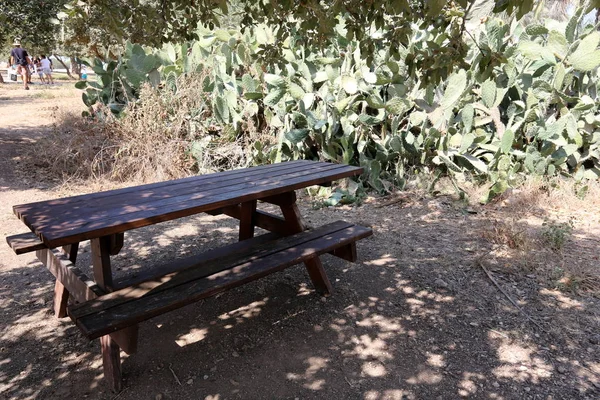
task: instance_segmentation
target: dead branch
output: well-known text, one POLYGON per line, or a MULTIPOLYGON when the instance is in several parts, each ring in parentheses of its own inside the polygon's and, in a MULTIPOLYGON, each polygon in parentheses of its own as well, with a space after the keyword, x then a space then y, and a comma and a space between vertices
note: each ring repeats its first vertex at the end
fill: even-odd
POLYGON ((492 275, 483 264, 481 260, 477 260, 477 264, 481 267, 488 277, 492 282, 504 295, 518 310, 521 313, 531 322, 544 332, 547 332, 541 325, 530 317, 516 302, 497 282, 492 275))

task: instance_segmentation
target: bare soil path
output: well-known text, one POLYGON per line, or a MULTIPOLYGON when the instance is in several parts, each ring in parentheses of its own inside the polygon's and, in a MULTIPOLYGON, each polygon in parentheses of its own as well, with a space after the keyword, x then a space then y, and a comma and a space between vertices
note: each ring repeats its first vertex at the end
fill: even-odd
MULTIPOLYGON (((339 218, 373 227, 375 235, 358 243, 359 263, 353 264, 327 257, 325 265, 335 290, 329 299, 317 297, 303 268, 299 266, 141 324, 139 354, 122 358, 126 389, 116 397, 103 386, 99 344, 85 340, 68 318, 59 321, 52 316, 52 277, 30 254, 16 257, 1 238, 0 256, 0 397, 7 399, 87 398, 92 399, 442 399, 600 399, 600 300, 593 295, 600 261, 600 217, 596 209, 535 202, 524 193, 489 206, 465 205, 444 194, 434 197, 415 190, 382 198, 369 197, 362 205, 315 209, 307 197, 301 209, 309 224, 316 226, 339 218), (554 251, 538 240, 546 231, 542 221, 564 220, 574 218, 574 233, 567 237, 561 251, 554 251)), ((3 236, 23 232, 25 227, 12 215, 11 206, 17 204, 92 191, 92 185, 68 189, 30 169, 37 162, 43 170, 43 160, 24 160, 29 146, 52 129, 54 107, 80 108, 78 91, 65 87, 25 90, 0 85, 0 230, 3 236)), ((133 274, 139 269, 164 259, 236 240, 235 225, 222 217, 197 216, 138 230, 127 236, 124 250, 113 259, 118 274, 133 274)), ((89 265, 88 248, 84 245, 78 263, 84 268, 89 265)))

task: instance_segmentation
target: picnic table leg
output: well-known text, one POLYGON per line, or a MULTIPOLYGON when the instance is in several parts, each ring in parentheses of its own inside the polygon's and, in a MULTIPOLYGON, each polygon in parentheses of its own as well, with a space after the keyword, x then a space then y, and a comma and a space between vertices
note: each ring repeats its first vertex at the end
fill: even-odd
POLYGON ((256 211, 257 205, 257 200, 246 202, 241 204, 240 226, 239 231, 239 241, 249 239, 254 237, 254 231, 255 225, 254 216, 256 211))
MULTIPOLYGON (((69 292, 61 282, 57 278, 55 282, 54 295, 54 310, 56 318, 63 318, 67 316, 67 308, 69 296, 69 292)), ((65 253, 70 261, 75 264, 77 256, 79 243, 75 243, 75 244, 63 246, 62 249, 63 253, 65 253)))
POLYGON ((122 378, 121 374, 120 351, 119 347, 109 334, 104 336, 100 337, 100 341, 102 350, 103 364, 104 376, 112 390, 117 393, 122 390, 122 378))
POLYGON ((124 233, 117 233, 109 236, 110 238, 110 255, 117 255, 120 251, 122 248, 124 244, 124 233))
POLYGON ((111 270, 110 255, 112 247, 112 243, 111 236, 104 236, 99 238, 91 239, 91 252, 94 278, 96 282, 101 288, 112 291, 113 289, 112 271, 111 270))
POLYGON ((62 283, 58 280, 55 281, 54 296, 54 312, 56 318, 63 318, 67 316, 67 308, 69 296, 69 292, 62 283))
MULTIPOLYGON (((289 229, 292 234, 301 232, 305 230, 302 220, 300 212, 297 206, 295 192, 291 192, 287 195, 287 199, 282 197, 281 201, 279 201, 279 205, 283 214, 284 218, 289 229)), ((325 296, 329 296, 332 292, 332 286, 327 276, 319 257, 315 257, 304 262, 310 278, 318 293, 325 296)))
MULTIPOLYGON (((136 353, 137 349, 138 325, 133 325, 112 334, 100 337, 102 351, 104 374, 112 390, 119 392, 122 387, 122 382, 120 362, 120 350, 121 348, 128 354, 136 353)), ((122 234, 116 234, 102 237, 91 240, 92 260, 95 281, 100 287, 109 292, 114 289, 113 284, 110 257, 111 254, 117 254, 123 243, 123 238, 122 234)))

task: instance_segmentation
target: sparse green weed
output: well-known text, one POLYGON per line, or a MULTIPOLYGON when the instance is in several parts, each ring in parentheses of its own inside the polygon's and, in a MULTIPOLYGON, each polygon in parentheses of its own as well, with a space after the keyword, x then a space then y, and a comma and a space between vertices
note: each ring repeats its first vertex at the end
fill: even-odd
POLYGON ((331 188, 333 187, 322 187, 316 186, 308 188, 307 191, 312 199, 311 203, 313 209, 319 209, 324 207, 351 204, 360 205, 365 196, 365 190, 355 182, 351 180, 344 181, 342 187, 331 188))
POLYGON ((543 224, 542 236, 544 240, 552 249, 556 251, 560 251, 564 247, 565 243, 572 233, 574 228, 574 224, 572 219, 568 219, 570 220, 566 222, 561 222, 546 220, 543 224))
POLYGON ((50 91, 46 90, 41 90, 43 91, 39 91, 34 94, 33 97, 37 98, 46 99, 52 99, 56 98, 56 94, 50 91))

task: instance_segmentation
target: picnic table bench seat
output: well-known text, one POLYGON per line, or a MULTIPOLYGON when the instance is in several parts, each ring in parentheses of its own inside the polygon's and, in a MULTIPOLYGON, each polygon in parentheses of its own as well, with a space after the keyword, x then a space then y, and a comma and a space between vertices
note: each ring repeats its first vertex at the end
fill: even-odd
POLYGON ((32 232, 25 232, 27 233, 18 234, 5 237, 8 244, 14 252, 18 255, 23 254, 34 251, 47 248, 45 244, 32 232))
POLYGON ((291 236, 276 238, 275 234, 267 234, 204 253, 198 262, 198 256, 179 261, 176 272, 149 279, 86 302, 69 306, 68 313, 87 338, 93 339, 119 330, 219 293, 230 288, 236 287, 328 252, 351 261, 355 261, 355 242, 372 234, 372 229, 341 221, 338 221, 309 231, 305 231, 291 236), (348 250, 336 252, 339 248, 348 250))

